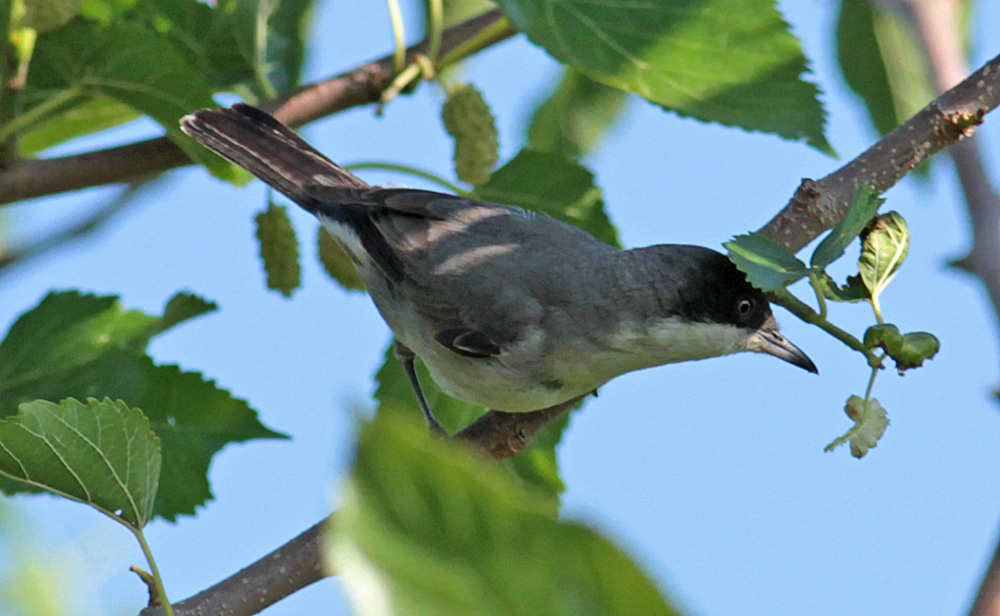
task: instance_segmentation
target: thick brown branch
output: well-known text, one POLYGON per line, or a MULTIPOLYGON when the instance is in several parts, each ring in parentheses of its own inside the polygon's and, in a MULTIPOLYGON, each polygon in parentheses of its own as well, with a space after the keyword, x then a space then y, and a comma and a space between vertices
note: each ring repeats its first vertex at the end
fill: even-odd
POLYGON ((844 216, 856 188, 862 184, 870 184, 879 191, 885 191, 896 183, 917 165, 942 149, 971 134, 986 113, 1000 105, 1000 55, 956 86, 933 101, 916 115, 895 129, 864 153, 834 172, 818 181, 804 179, 785 208, 759 231, 796 252, 836 223, 844 216))
MULTIPOLYGON (((77 155, 47 159, 25 160, 0 171, 0 204, 101 185, 128 182, 190 163, 186 155, 168 138, 161 137, 140 142, 77 155)), ((301 87, 260 104, 290 126, 295 127, 349 108, 378 102, 381 93, 394 79, 393 60, 391 55, 326 80, 301 87)), ((452 27, 445 31, 442 38, 441 53, 445 55, 505 18, 497 9, 452 27)), ((495 43, 510 37, 516 32, 508 27, 485 44, 495 43)), ((426 42, 422 42, 408 49, 409 56, 425 51, 426 42)))
MULTIPOLYGON (((326 576, 323 570, 320 546, 321 530, 328 520, 324 519, 281 547, 221 582, 173 606, 175 616, 249 616, 257 613, 274 603, 326 576)), ((163 607, 149 607, 141 611, 140 616, 164 616, 163 607)))

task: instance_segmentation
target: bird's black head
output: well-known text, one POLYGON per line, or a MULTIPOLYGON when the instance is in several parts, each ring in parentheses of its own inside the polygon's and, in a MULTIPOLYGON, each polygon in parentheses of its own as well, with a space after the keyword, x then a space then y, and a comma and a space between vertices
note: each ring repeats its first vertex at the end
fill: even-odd
MULTIPOLYGON (((653 246, 643 251, 655 251, 661 281, 657 289, 657 299, 663 317, 676 319, 695 324, 730 326, 742 332, 736 351, 750 351, 771 354, 811 372, 817 372, 815 365, 805 354, 780 333, 765 294, 748 282, 745 275, 724 255, 714 250, 698 246, 674 245, 653 246)), ((706 328, 702 331, 719 332, 717 328, 706 328)))

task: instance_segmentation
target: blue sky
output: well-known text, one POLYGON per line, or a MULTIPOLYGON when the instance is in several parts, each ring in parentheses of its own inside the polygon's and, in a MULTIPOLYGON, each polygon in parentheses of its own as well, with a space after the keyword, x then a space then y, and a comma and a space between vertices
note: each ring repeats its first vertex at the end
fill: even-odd
MULTIPOLYGON (((942 352, 924 368, 900 378, 886 370, 874 388, 892 422, 880 446, 859 462, 844 449, 824 454, 823 447, 850 426, 842 410, 847 396, 863 393, 869 371, 858 355, 778 309, 782 329, 820 366, 818 378, 769 357, 745 355, 641 371, 614 380, 576 416, 559 452, 565 481, 564 515, 596 525, 635 555, 660 586, 696 614, 840 615, 951 614, 964 612, 997 539, 1000 500, 995 473, 1000 464, 1000 409, 989 393, 998 383, 996 320, 974 280, 944 266, 968 247, 967 221, 949 163, 941 157, 929 183, 906 180, 887 194, 887 206, 906 215, 913 237, 908 260, 882 302, 886 317, 906 331, 927 330, 941 338, 942 352)), ((195 518, 153 523, 148 534, 172 599, 188 597, 283 543, 336 507, 338 487, 350 458, 354 416, 371 406, 372 376, 390 336, 366 296, 341 292, 306 257, 303 289, 290 301, 264 290, 253 239, 252 216, 265 202, 261 183, 237 190, 191 168, 170 172, 159 187, 89 242, 71 246, 0 277, 0 332, 52 288, 122 295, 125 305, 157 312, 175 291, 188 289, 218 302, 221 310, 171 331, 152 344, 155 359, 205 373, 258 408, 266 425, 294 436, 291 442, 268 441, 229 447, 217 457, 210 473, 216 498, 195 518)), ((602 149, 588 160, 626 246, 671 242, 718 246, 733 235, 760 227, 783 205, 803 177, 820 178, 841 164, 800 144, 679 118, 636 100, 602 149)), ((17 532, 42 542, 45 560, 75 583, 74 614, 135 613, 146 593, 126 568, 142 560, 132 538, 97 513, 50 497, 4 502, 15 514, 17 532)), ((382 119, 362 108, 312 124, 302 133, 338 162, 389 160, 449 173, 451 145, 437 118, 441 92, 427 87, 390 105, 382 119)), ((497 112, 504 160, 520 149, 527 117, 559 66, 522 37, 481 55, 466 71, 497 112)), ((846 162, 875 140, 860 106, 841 81, 833 53, 834 3, 804 0, 782 6, 805 47, 830 112, 829 138, 846 162)), ((387 13, 381 2, 319 2, 307 75, 310 80, 334 74, 391 49, 387 13)), ((98 189, 6 207, 5 229, 27 239, 86 214, 115 191, 98 189)), ((328 579, 269 609, 268 614, 350 613, 340 586, 328 579)), ((999 52, 986 24, 1000 24, 1000 2, 985 0, 976 15, 974 67, 999 52)), ((71 145, 65 152, 157 133, 157 127, 143 124, 71 145)), ((1000 120, 990 115, 979 137, 992 170, 1000 165, 1000 120)), ((833 319, 859 335, 873 318, 864 306, 833 307, 833 319)), ((308 214, 292 213, 301 237, 312 240, 316 225, 308 214)), ((408 178, 366 172, 370 182, 408 184, 408 178)), ((0 539, 0 576, 4 562, 16 538, 0 539)))

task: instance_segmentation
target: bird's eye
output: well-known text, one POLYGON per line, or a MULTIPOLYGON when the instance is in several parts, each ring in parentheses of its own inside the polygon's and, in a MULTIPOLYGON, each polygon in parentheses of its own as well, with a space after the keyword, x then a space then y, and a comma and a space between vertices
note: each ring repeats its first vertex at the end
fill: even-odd
POLYGON ((754 304, 753 300, 749 299, 741 299, 738 304, 738 311, 741 316, 745 316, 749 314, 753 308, 754 304))

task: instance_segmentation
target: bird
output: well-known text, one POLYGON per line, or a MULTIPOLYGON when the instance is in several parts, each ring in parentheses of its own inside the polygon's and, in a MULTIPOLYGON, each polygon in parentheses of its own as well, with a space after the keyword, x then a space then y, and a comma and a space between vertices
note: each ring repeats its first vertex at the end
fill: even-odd
POLYGON ((703 246, 668 244, 621 250, 572 225, 533 211, 428 190, 371 186, 329 159, 270 114, 241 102, 229 108, 201 109, 180 119, 181 130, 217 154, 252 173, 316 217, 351 259, 376 307, 394 335, 394 348, 432 432, 444 433, 423 395, 414 364, 419 357, 443 392, 468 403, 510 413, 539 411, 591 393, 620 374, 661 365, 747 352, 766 353, 813 373, 819 372, 810 358, 780 332, 767 298, 724 254, 703 246))

